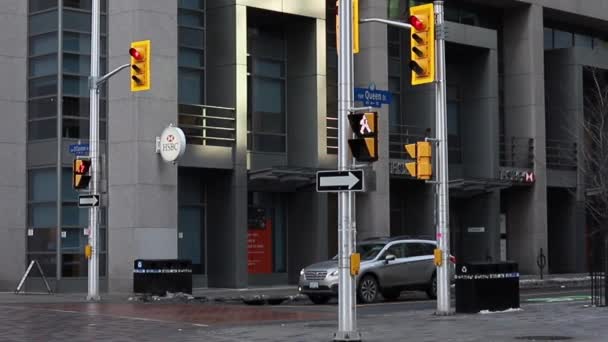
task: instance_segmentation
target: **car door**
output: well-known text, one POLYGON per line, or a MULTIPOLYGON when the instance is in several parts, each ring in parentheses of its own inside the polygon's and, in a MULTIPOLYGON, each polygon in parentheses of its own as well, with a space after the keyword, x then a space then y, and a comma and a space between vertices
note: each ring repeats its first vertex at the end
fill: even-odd
POLYGON ((433 250, 428 243, 420 242, 408 242, 405 247, 405 260, 407 271, 407 279, 402 280, 408 285, 415 285, 428 283, 431 279, 432 271, 434 267, 433 259, 434 257, 432 253, 433 250))
POLYGON ((406 266, 403 251, 404 243, 395 242, 389 245, 385 251, 380 255, 379 260, 380 264, 377 269, 380 285, 383 287, 392 287, 400 284, 399 280, 402 278, 402 273, 406 272, 405 268, 406 266), (385 261, 385 257, 391 254, 397 258, 391 261, 385 261))

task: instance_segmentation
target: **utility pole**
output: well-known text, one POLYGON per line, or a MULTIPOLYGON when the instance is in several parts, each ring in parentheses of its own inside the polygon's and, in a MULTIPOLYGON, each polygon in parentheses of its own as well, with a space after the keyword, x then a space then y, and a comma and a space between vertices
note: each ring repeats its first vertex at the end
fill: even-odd
MULTIPOLYGON (((355 276, 350 273, 350 256, 355 250, 355 196, 353 192, 341 190, 338 194, 338 262, 339 276, 338 299, 338 330, 334 335, 334 341, 361 341, 360 334, 357 330, 356 319, 355 276)), ((338 130, 339 134, 338 147, 338 169, 342 171, 348 170, 352 163, 349 152, 348 141, 352 134, 349 128, 348 115, 353 103, 354 84, 353 79, 353 0, 339 0, 338 13, 339 22, 338 71, 338 130)))
MULTIPOLYGON (((99 176, 99 92, 97 81, 99 74, 99 55, 100 33, 100 0, 92 0, 92 9, 91 50, 91 72, 89 81, 90 95, 90 140, 89 145, 90 151, 92 180, 91 191, 92 194, 98 194, 99 176)), ((88 263, 88 293, 87 300, 96 301, 100 300, 99 291, 99 247, 98 243, 99 225, 99 206, 91 206, 89 210, 89 244, 92 248, 91 252, 91 256, 88 263)))
MULTIPOLYGON (((99 87, 118 72, 130 66, 130 64, 124 64, 101 77, 99 76, 100 26, 100 0, 92 0, 91 57, 91 71, 89 79, 90 99, 90 137, 89 146, 91 165, 91 183, 90 194, 94 196, 99 196, 99 183, 100 179, 99 158, 99 87)), ((88 291, 87 300, 94 301, 100 300, 99 289, 99 204, 90 205, 89 214, 89 237, 88 246, 90 246, 91 251, 88 263, 88 291)))
POLYGON ((438 218, 437 223, 436 236, 438 247, 441 250, 442 258, 441 266, 437 266, 437 315, 447 315, 451 314, 450 305, 450 279, 449 275, 450 263, 450 245, 449 240, 450 236, 449 225, 448 155, 447 124, 446 85, 445 58, 445 35, 444 12, 444 0, 435 0, 434 4, 436 36, 435 46, 436 56, 436 80, 435 84, 436 90, 436 129, 438 142, 437 147, 437 168, 438 172, 437 179, 437 212, 438 218))

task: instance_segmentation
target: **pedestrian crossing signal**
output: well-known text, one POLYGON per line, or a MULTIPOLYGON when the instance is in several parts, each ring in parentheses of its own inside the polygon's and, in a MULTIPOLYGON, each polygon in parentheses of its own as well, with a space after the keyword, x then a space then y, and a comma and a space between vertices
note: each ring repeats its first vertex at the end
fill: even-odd
POLYGON ((363 162, 373 162, 378 160, 378 125, 377 112, 366 112, 364 113, 356 113, 348 115, 348 119, 353 132, 355 136, 355 138, 348 141, 353 157, 358 161, 363 162))
POLYGON ((78 158, 73 160, 73 189, 82 189, 87 188, 91 178, 90 174, 91 162, 90 158, 78 158))

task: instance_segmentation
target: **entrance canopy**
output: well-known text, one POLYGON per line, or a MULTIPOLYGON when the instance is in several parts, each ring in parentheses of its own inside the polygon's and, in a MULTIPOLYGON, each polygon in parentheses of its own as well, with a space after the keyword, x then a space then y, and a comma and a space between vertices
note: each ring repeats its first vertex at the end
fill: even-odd
POLYGON ((314 189, 314 185, 316 181, 316 174, 319 169, 313 168, 296 167, 282 166, 250 171, 248 173, 248 189, 255 191, 289 192, 293 192, 310 188, 310 190, 314 189))

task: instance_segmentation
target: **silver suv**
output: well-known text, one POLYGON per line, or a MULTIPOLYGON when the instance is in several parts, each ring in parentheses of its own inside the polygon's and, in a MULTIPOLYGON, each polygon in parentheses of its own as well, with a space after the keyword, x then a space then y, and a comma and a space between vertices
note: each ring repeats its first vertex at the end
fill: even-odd
MULTIPOLYGON (((363 303, 371 303, 377 300, 379 292, 387 300, 398 299, 402 290, 424 290, 430 298, 436 298, 437 287, 434 260, 435 241, 431 240, 396 237, 394 238, 377 238, 365 240, 357 244, 357 251, 361 256, 360 271, 356 279, 358 300, 363 303)), ((299 289, 300 293, 307 295, 314 304, 326 304, 330 298, 338 296, 338 267, 337 256, 330 260, 310 265, 301 270, 299 280, 299 289)), ((452 279, 454 272, 454 258, 450 256, 450 275, 452 279)))

